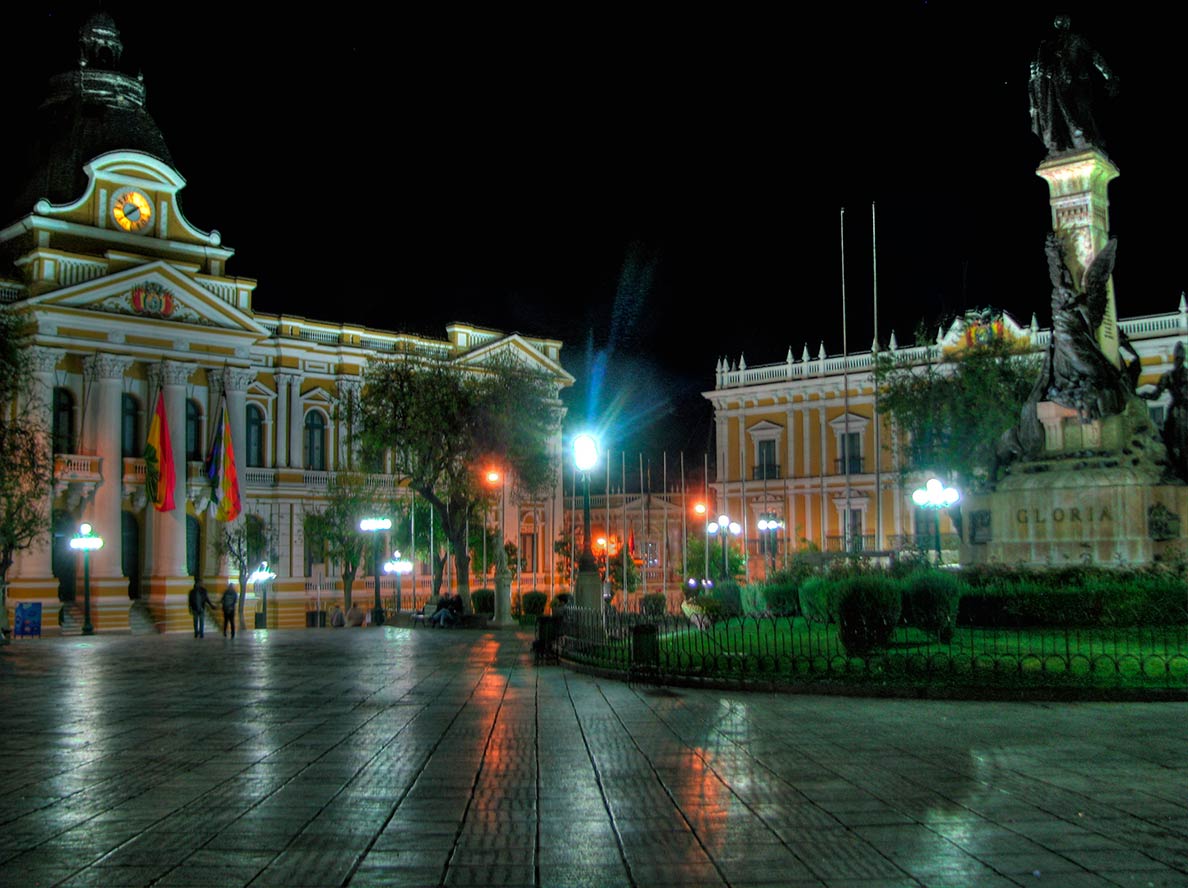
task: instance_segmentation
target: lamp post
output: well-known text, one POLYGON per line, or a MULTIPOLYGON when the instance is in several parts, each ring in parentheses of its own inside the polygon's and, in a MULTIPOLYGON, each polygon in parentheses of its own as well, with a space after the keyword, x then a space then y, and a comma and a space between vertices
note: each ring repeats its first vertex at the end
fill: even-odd
POLYGON ((495 600, 494 626, 509 626, 513 624, 511 613, 511 574, 507 561, 506 541, 504 537, 506 530, 506 479, 505 474, 495 469, 487 470, 485 478, 488 485, 493 488, 499 486, 500 504, 497 513, 496 544, 495 600))
POLYGON ((785 522, 773 513, 764 513, 760 518, 757 524, 758 529, 763 535, 764 552, 767 556, 769 572, 775 569, 776 554, 778 547, 778 532, 785 527, 785 522))
POLYGON ((380 556, 381 532, 389 530, 392 523, 390 518, 384 517, 371 517, 361 519, 359 526, 361 531, 373 534, 374 544, 374 562, 373 566, 374 580, 374 604, 372 618, 372 623, 378 626, 384 624, 384 614, 381 601, 380 578, 380 556))
POLYGON ((94 629, 91 620, 89 574, 89 553, 102 547, 104 543, 103 539, 94 533, 91 525, 87 523, 81 523, 77 534, 71 538, 69 545, 73 549, 82 551, 84 567, 84 623, 82 629, 82 635, 93 635, 94 629))
POLYGON ((710 522, 707 526, 707 533, 713 535, 721 533, 723 565, 723 581, 729 579, 728 560, 728 539, 730 535, 738 536, 743 531, 739 522, 733 521, 727 515, 723 514, 718 517, 717 522, 710 522))
POLYGON ((395 551, 392 559, 386 562, 383 567, 385 573, 391 574, 395 574, 396 580, 396 610, 397 616, 402 610, 402 596, 401 579, 402 575, 410 573, 412 569, 412 565, 411 561, 401 558, 401 552, 395 551))
POLYGON ((262 617, 263 626, 257 623, 256 628, 267 628, 267 581, 276 578, 276 573, 270 570, 267 561, 262 561, 259 567, 254 570, 248 577, 248 584, 255 583, 258 587, 263 585, 261 613, 257 615, 258 619, 262 617))
POLYGON ((936 478, 929 478, 924 487, 914 491, 912 497, 917 506, 924 509, 932 510, 934 514, 935 546, 938 567, 942 561, 940 533, 939 528, 939 514, 941 510, 951 508, 960 498, 960 493, 956 489, 948 487, 936 478))
POLYGON ((709 518, 709 510, 707 505, 703 502, 698 502, 694 507, 694 512, 703 519, 704 528, 706 533, 704 551, 705 559, 703 578, 709 579, 709 538, 708 534, 709 518))
POLYGON ((578 563, 578 573, 576 587, 577 606, 594 609, 599 607, 602 599, 601 592, 601 582, 592 548, 592 542, 590 502, 590 483, 589 472, 598 462, 598 443, 592 436, 583 432, 574 439, 573 446, 575 467, 582 477, 583 485, 583 547, 578 563))

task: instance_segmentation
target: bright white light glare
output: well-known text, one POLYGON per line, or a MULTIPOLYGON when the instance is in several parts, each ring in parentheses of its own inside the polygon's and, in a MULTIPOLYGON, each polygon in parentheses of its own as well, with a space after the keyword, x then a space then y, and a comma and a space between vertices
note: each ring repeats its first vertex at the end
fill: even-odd
POLYGON ((731 522, 729 525, 729 530, 731 534, 735 535, 739 535, 742 530, 741 525, 737 522, 731 522))
POLYGON ((596 465, 598 456, 598 446, 596 441, 590 434, 580 434, 575 438, 573 443, 575 464, 580 471, 587 471, 596 465))
POLYGON ((926 483, 925 487, 914 491, 912 495, 913 500, 919 507, 939 509, 948 508, 955 504, 960 498, 960 494, 956 489, 944 486, 937 478, 931 478, 926 483))
POLYGON ((718 524, 722 527, 726 527, 730 524, 730 520, 728 516, 723 514, 718 517, 718 524))
POLYGON ((270 570, 266 561, 263 561, 257 569, 250 574, 248 580, 249 583, 258 583, 276 578, 276 573, 270 570))
POLYGON ((103 539, 97 535, 93 535, 91 525, 87 523, 80 524, 79 533, 70 539, 69 546, 73 549, 87 551, 101 549, 104 543, 103 539))
POLYGON ((707 526, 706 531, 711 534, 717 534, 719 530, 719 524, 716 522, 710 522, 707 526))
POLYGON ((365 518, 361 520, 359 526, 361 531, 372 532, 390 529, 392 525, 391 518, 365 518))
POLYGON ((410 561, 399 558, 399 553, 396 553, 397 557, 385 563, 384 568, 385 573, 407 574, 412 571, 412 565, 410 561))

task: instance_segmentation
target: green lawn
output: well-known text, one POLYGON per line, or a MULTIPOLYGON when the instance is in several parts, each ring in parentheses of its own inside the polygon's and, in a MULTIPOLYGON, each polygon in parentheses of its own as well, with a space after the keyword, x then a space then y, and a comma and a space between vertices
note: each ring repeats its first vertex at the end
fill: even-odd
MULTIPOLYGON (((661 673, 678 676, 766 681, 827 679, 843 681, 1013 685, 1024 684, 1091 687, 1188 688, 1188 626, 1115 629, 1001 629, 959 628, 945 644, 914 628, 898 628, 887 646, 861 658, 848 656, 834 627, 808 623, 801 618, 754 619, 744 618, 722 622, 702 630, 675 618, 659 627, 656 651, 661 673)), ((626 632, 611 634, 590 645, 580 658, 613 668, 627 669, 630 663, 630 643, 626 632)))

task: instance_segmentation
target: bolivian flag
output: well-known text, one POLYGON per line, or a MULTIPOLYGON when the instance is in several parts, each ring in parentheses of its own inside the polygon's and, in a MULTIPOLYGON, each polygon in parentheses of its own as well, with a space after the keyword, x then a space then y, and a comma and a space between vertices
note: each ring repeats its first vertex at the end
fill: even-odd
POLYGON ((144 455, 146 470, 146 495, 157 511, 165 512, 174 510, 175 470, 163 396, 163 392, 159 392, 148 434, 144 455))
POLYGON ((215 519, 226 522, 233 521, 241 512, 241 502, 233 451, 231 432, 225 398, 221 404, 220 419, 211 443, 211 447, 206 460, 206 474, 211 484, 215 519))

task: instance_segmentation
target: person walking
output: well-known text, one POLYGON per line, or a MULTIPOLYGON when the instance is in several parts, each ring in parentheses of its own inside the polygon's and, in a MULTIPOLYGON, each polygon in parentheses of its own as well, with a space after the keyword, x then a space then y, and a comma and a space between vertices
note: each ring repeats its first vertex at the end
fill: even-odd
POLYGON ((231 638, 234 639, 236 630, 235 613, 235 607, 237 602, 238 596, 232 584, 228 583, 227 587, 222 596, 221 601, 223 616, 223 635, 226 637, 229 625, 231 638))
POLYGON ((204 586, 197 580, 188 595, 188 605, 193 619, 194 633, 195 638, 204 638, 205 614, 206 609, 214 610, 213 604, 204 586))

